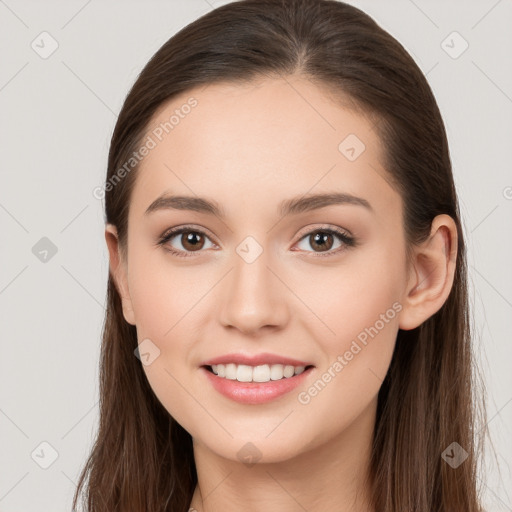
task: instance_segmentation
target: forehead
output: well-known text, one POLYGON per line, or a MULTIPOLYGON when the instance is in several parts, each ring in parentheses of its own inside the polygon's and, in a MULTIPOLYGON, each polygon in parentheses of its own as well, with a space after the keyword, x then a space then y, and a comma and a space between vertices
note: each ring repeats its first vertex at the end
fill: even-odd
POLYGON ((145 136, 152 147, 143 158, 137 172, 133 201, 142 209, 164 192, 215 197, 222 203, 240 201, 239 206, 255 206, 275 200, 276 204, 284 198, 315 192, 337 191, 373 197, 375 203, 388 201, 397 194, 390 186, 382 164, 383 148, 370 120, 352 109, 348 109, 324 87, 320 87, 305 78, 287 77, 283 79, 264 79, 245 84, 215 83, 189 90, 160 106, 148 126, 145 136))

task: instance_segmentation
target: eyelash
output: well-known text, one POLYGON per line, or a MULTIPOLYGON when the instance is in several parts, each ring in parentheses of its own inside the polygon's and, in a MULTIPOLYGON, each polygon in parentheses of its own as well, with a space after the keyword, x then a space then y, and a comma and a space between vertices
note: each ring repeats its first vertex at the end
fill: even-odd
MULTIPOLYGON (((333 251, 328 251, 324 253, 316 253, 316 257, 325 257, 332 256, 350 247, 354 247, 356 244, 356 239, 348 235, 344 231, 334 228, 325 228, 321 227, 310 231, 301 236, 299 242, 314 233, 327 233, 337 236, 343 244, 342 246, 333 251)), ((160 238, 157 243, 159 246, 163 246, 177 235, 187 232, 198 233, 206 237, 211 238, 203 231, 193 226, 181 226, 183 227, 173 228, 165 232, 160 238)), ((166 246, 165 249, 177 257, 185 257, 183 258, 194 256, 194 251, 186 252, 169 247, 166 246)), ((195 252, 205 252, 200 250, 195 252)), ((308 252, 315 252, 313 251, 305 251, 308 252)))

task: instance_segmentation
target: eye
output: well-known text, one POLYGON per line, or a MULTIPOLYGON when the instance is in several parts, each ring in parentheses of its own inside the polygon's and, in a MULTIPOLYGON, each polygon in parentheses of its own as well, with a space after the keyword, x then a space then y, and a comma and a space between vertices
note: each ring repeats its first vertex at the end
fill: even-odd
POLYGON ((309 243, 311 247, 313 247, 314 251, 305 251, 308 252, 315 252, 326 253, 324 254, 318 254, 318 256, 328 256, 339 252, 349 247, 353 247, 356 243, 354 238, 342 230, 335 228, 318 228, 317 230, 311 231, 301 238, 300 242, 304 242, 309 243), (335 250, 331 250, 336 238, 341 242, 335 250))
POLYGON ((192 256, 194 252, 201 252, 201 249, 204 248, 205 240, 209 240, 208 236, 202 230, 189 226, 185 226, 180 228, 174 228, 168 231, 162 236, 158 242, 158 244, 164 246, 166 250, 179 257, 187 257, 192 256), (181 247, 176 248, 170 243, 175 237, 181 247))
MULTIPOLYGON (((173 228, 165 232, 158 241, 158 245, 162 246, 171 253, 179 257, 188 257, 193 256, 195 252, 200 253, 201 249, 205 248, 205 242, 210 240, 208 236, 203 230, 190 226, 181 226, 183 227, 173 228), (175 237, 180 247, 176 247, 171 243, 175 237)), ((344 250, 348 247, 352 247, 356 245, 356 240, 345 232, 337 228, 325 228, 321 227, 307 233, 299 239, 299 243, 304 242, 309 243, 314 250, 305 252, 316 252, 318 256, 330 256, 344 250), (336 238, 338 239, 339 243, 338 247, 332 250, 333 245, 336 238)), ((210 241, 211 247, 216 245, 210 241)))

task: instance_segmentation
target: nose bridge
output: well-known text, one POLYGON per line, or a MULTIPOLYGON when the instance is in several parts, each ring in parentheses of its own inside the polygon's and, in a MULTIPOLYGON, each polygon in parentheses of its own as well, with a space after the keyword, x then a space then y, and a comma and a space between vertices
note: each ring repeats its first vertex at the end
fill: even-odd
POLYGON ((221 320, 224 325, 231 325, 243 331, 253 331, 263 326, 282 326, 287 318, 287 306, 284 295, 285 287, 274 274, 275 270, 270 270, 273 266, 274 259, 270 251, 266 250, 255 238, 248 236, 236 247, 233 256, 233 270, 228 278, 221 315, 221 320))

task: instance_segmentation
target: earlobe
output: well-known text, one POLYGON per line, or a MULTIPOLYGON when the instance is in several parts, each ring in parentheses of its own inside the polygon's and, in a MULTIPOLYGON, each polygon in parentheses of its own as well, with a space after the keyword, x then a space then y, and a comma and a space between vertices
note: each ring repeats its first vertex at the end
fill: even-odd
POLYGON ((118 292, 121 298, 123 311, 123 315, 126 321, 132 325, 135 325, 135 321, 131 298, 129 292, 127 274, 126 262, 121 250, 116 227, 111 224, 107 224, 105 228, 105 237, 109 253, 110 271, 118 292))
POLYGON ((404 330, 408 330, 416 328, 433 315, 442 307, 448 297, 452 287, 455 273, 457 250, 457 229, 454 220, 446 214, 437 216, 433 221, 429 238, 419 246, 415 246, 413 250, 413 261, 407 286, 402 304, 403 308, 400 317, 399 327, 404 330))

